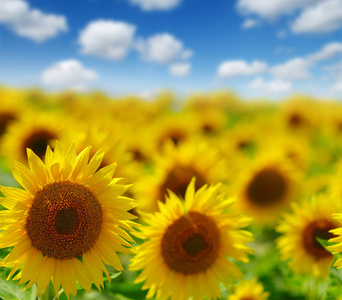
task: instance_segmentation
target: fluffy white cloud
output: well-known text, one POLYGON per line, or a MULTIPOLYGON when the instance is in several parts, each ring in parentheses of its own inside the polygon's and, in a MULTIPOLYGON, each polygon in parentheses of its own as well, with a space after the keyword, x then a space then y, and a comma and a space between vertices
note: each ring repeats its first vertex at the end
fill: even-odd
POLYGON ((169 66, 169 73, 174 76, 179 77, 183 77, 188 75, 190 71, 191 67, 192 66, 188 63, 176 63, 169 66))
POLYGON ((306 59, 302 58, 295 58, 290 60, 289 60, 282 64, 275 66, 270 69, 270 73, 274 76, 279 79, 286 80, 301 80, 310 78, 310 75, 308 69, 310 67, 310 63, 306 59))
POLYGON ((249 64, 246 61, 242 60, 234 60, 230 61, 226 61, 220 64, 217 70, 217 75, 220 77, 229 77, 246 76, 263 73, 267 68, 267 64, 263 62, 256 60, 249 64))
POLYGON ((337 42, 333 42, 323 46, 319 51, 313 54, 307 56, 307 59, 314 62, 317 61, 325 60, 330 59, 334 57, 339 54, 342 54, 342 43, 337 42))
POLYGON ((135 30, 135 26, 124 22, 105 20, 98 20, 90 23, 83 30, 80 34, 78 41, 81 46, 81 53, 92 55, 112 60, 123 60, 133 45, 133 41, 135 30))
POLYGON ((41 76, 41 80, 44 85, 49 86, 60 89, 69 89, 84 90, 87 82, 91 82, 98 78, 98 76, 96 72, 92 70, 86 69, 79 61, 72 59, 58 62, 52 65, 42 72, 41 76))
POLYGON ((260 25, 260 21, 255 19, 246 19, 242 25, 241 28, 244 29, 248 29, 259 26, 260 25))
POLYGON ((292 31, 295 33, 327 33, 339 29, 342 25, 342 0, 326 0, 317 3, 317 4, 307 8, 308 9, 303 10, 299 17, 295 20, 291 27, 292 31))
POLYGON ((260 91, 264 93, 282 93, 290 91, 292 87, 291 83, 283 80, 278 80, 278 79, 270 81, 265 81, 262 77, 258 77, 252 81, 249 86, 253 89, 256 90, 260 91))
POLYGON ((157 34, 151 37, 146 40, 141 39, 136 45, 136 49, 141 53, 141 57, 145 60, 148 61, 160 63, 169 63, 176 59, 185 57, 188 58, 192 55, 192 51, 183 48, 183 43, 177 39, 173 36, 167 33, 163 33, 161 34, 157 34))
POLYGON ((31 39, 37 42, 41 42, 57 35, 61 31, 66 31, 68 30, 66 18, 63 16, 51 14, 46 14, 37 9, 31 9, 25 1, 21 0, 0 0, 0 23, 7 25, 8 27, 18 35, 24 37, 31 39))
POLYGON ((131 3, 138 6, 143 10, 147 11, 160 10, 164 10, 164 11, 172 9, 176 7, 180 4, 181 0, 127 0, 131 3))
POLYGON ((312 3, 316 3, 320 0, 274 0, 270 1, 260 0, 239 0, 237 4, 238 10, 243 14, 253 14, 257 15, 262 18, 268 19, 270 20, 278 18, 280 15, 293 13, 296 10, 304 7, 312 3))

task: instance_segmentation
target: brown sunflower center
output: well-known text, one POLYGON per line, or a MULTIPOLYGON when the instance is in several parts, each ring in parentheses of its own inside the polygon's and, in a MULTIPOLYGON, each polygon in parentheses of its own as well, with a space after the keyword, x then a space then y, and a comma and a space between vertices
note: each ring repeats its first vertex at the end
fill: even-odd
POLYGON ((196 176, 195 189, 197 190, 205 184, 206 184, 206 181, 202 175, 198 171, 191 167, 187 166, 177 166, 170 171, 164 181, 160 188, 159 200, 163 202, 165 201, 165 195, 167 192, 167 190, 170 190, 184 199, 186 190, 192 178, 196 176))
POLYGON ((2 112, 4 113, 0 113, 0 136, 4 134, 5 133, 10 122, 16 119, 15 115, 9 112, 2 112))
POLYGON ((214 221, 209 216, 196 212, 189 212, 188 214, 179 218, 171 225, 167 228, 162 239, 161 246, 162 255, 165 262, 171 270, 185 275, 203 272, 212 266, 215 262, 218 256, 220 245, 220 233, 214 221))
POLYGON ((328 220, 320 219, 321 220, 316 220, 308 224, 303 231, 302 235, 303 241, 303 245, 307 252, 318 259, 332 255, 317 241, 317 237, 322 239, 327 240, 334 237, 334 235, 328 231, 335 228, 336 228, 336 224, 328 220))
POLYGON ((301 126, 305 123, 305 119, 304 118, 300 113, 294 112, 293 113, 289 115, 288 119, 288 123, 290 126, 295 128, 301 126))
POLYGON ((250 182, 247 188, 247 195, 250 200, 256 205, 261 206, 267 206, 277 202, 281 200, 285 194, 287 190, 287 186, 285 178, 276 170, 272 169, 264 169, 255 174, 253 178, 250 182))
POLYGON ((78 256, 87 251, 93 246, 97 239, 101 230, 102 220, 102 209, 99 202, 90 190, 84 186, 70 181, 64 181, 62 182, 55 182, 47 185, 37 193, 33 200, 32 205, 29 210, 26 222, 26 230, 30 238, 33 245, 45 255, 58 259, 70 259, 78 256))
POLYGON ((26 155, 26 148, 30 148, 35 154, 41 158, 43 158, 45 154, 47 146, 51 143, 51 140, 57 139, 57 135, 54 133, 44 129, 41 129, 34 132, 29 136, 27 138, 23 144, 23 150, 25 157, 26 155))

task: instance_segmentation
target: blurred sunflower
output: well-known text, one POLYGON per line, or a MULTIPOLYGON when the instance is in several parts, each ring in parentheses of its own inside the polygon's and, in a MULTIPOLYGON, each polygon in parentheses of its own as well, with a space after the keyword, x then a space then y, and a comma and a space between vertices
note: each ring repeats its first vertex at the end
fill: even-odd
POLYGON ((139 210, 147 212, 152 212, 158 210, 158 201, 164 201, 168 189, 172 191, 180 197, 184 198, 186 189, 192 178, 196 176, 196 190, 205 184, 214 184, 223 181, 227 173, 226 169, 224 165, 225 161, 219 157, 217 152, 212 148, 203 139, 197 140, 198 139, 182 143, 177 146, 170 141, 166 143, 161 153, 156 153, 152 156, 154 169, 152 172, 141 177, 136 183, 132 190, 136 199, 139 199, 139 210))
POLYGON ((238 199, 236 203, 239 208, 253 216, 256 222, 260 224, 274 224, 278 219, 279 213, 288 206, 293 201, 297 200, 299 193, 299 184, 300 174, 290 161, 275 151, 273 154, 261 155, 257 156, 254 161, 248 164, 244 161, 244 171, 236 181, 233 191, 236 192, 238 199))
POLYGON ((212 108, 205 110, 190 111, 191 121, 194 125, 194 133, 199 134, 203 134, 207 136, 215 136, 221 133, 225 127, 227 123, 227 114, 223 111, 219 109, 212 108))
POLYGON ((68 299, 70 293, 75 296, 77 292, 76 280, 86 290, 90 293, 92 281, 99 290, 103 285, 103 272, 111 279, 105 265, 110 265, 119 271, 123 269, 116 252, 132 253, 130 242, 134 241, 125 230, 131 231, 134 224, 131 220, 135 217, 127 212, 135 206, 134 200, 120 196, 127 190, 128 186, 117 184, 118 179, 113 177, 116 165, 112 164, 95 172, 101 163, 103 155, 97 151, 88 164, 90 147, 83 150, 80 154, 76 155, 75 146, 65 150, 57 143, 54 152, 48 146, 45 157, 45 165, 32 150, 28 149, 28 162, 29 168, 18 162, 14 162, 12 170, 14 177, 24 189, 1 187, 1 191, 5 197, 0 198, 0 202, 7 210, 0 211, 0 248, 14 247, 10 253, 0 262, 0 267, 13 267, 7 279, 11 278, 16 273, 13 279, 20 279, 19 284, 29 281, 25 289, 30 287, 37 282, 37 294, 44 291, 51 278, 57 295, 61 284, 68 299))
POLYGON ((155 147, 156 151, 161 151, 163 148, 165 143, 171 141, 176 146, 189 139, 193 135, 194 131, 194 123, 190 122, 191 118, 190 114, 183 112, 175 113, 177 112, 171 112, 161 115, 159 118, 155 118, 153 123, 151 123, 150 132, 150 138, 155 147))
POLYGON ((305 200, 300 203, 292 203, 292 212, 286 213, 276 229, 276 230, 283 235, 276 240, 277 246, 284 260, 289 260, 289 265, 292 270, 299 274, 308 274, 313 275, 317 278, 325 278, 328 276, 331 264, 333 260, 333 255, 326 250, 319 242, 316 238, 327 239, 332 238, 334 235, 328 231, 337 227, 338 223, 333 219, 332 214, 341 209, 341 204, 334 199, 322 194, 305 200))
POLYGON ((55 140, 60 139, 70 125, 67 118, 59 114, 51 113, 43 113, 39 111, 31 110, 22 118, 11 123, 6 133, 3 137, 3 154, 11 159, 19 161, 23 163, 27 163, 26 149, 29 148, 37 155, 41 158, 44 158, 45 152, 48 145, 53 148, 54 146, 55 140))
POLYGON ((301 95, 297 95, 290 98, 281 105, 278 111, 280 117, 274 116, 279 119, 284 128, 288 130, 292 133, 300 134, 301 133, 308 136, 315 132, 311 131, 320 123, 317 119, 317 116, 320 112, 320 108, 317 102, 310 98, 306 96, 301 95))
POLYGON ((219 191, 219 184, 211 186, 206 185, 195 192, 195 179, 193 179, 186 191, 184 203, 176 194, 170 192, 164 203, 159 202, 160 211, 153 214, 143 214, 143 219, 146 223, 137 234, 140 239, 147 240, 137 248, 137 252, 129 268, 133 270, 142 270, 134 282, 138 283, 145 281, 142 289, 149 289, 146 298, 166 299, 170 298, 179 300, 186 299, 202 299, 205 295, 209 298, 220 298, 220 282, 228 287, 233 278, 241 278, 242 274, 239 269, 230 259, 248 262, 247 254, 253 251, 245 244, 252 239, 252 233, 241 229, 249 224, 250 218, 240 213, 230 209, 233 199, 226 199, 219 191))
POLYGON ((239 283, 235 288, 234 293, 228 296, 226 300, 266 300, 270 297, 270 293, 264 291, 264 287, 263 287, 262 283, 258 282, 256 278, 251 279, 253 280, 245 280, 239 283))
POLYGON ((21 98, 23 94, 18 91, 11 89, 2 87, 0 90, 0 97, 1 101, 0 112, 0 139, 6 133, 9 125, 14 121, 19 119, 25 109, 25 105, 21 98))

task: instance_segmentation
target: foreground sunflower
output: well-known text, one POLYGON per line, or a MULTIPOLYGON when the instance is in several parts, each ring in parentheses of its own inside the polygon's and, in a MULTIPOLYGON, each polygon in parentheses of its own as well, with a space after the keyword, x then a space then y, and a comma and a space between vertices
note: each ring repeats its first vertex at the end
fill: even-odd
MULTIPOLYGON (((334 243, 336 244, 326 247, 326 248, 329 252, 330 250, 333 255, 339 255, 342 251, 342 226, 341 228, 342 220, 342 213, 334 213, 333 216, 334 220, 336 220, 339 224, 336 228, 331 230, 330 233, 335 236, 330 239, 329 240, 330 243, 334 243)), ((333 266, 337 268, 337 269, 341 269, 342 267, 342 258, 340 255, 339 257, 335 262, 333 266)))
POLYGON ((242 274, 239 269, 229 258, 240 261, 248 262, 247 254, 253 251, 245 244, 252 239, 252 233, 241 229, 250 223, 250 218, 229 208, 234 199, 226 199, 219 192, 219 184, 209 186, 205 185, 195 192, 195 180, 193 179, 187 188, 184 201, 170 190, 165 203, 158 202, 160 212, 143 214, 143 220, 147 223, 137 235, 140 239, 147 240, 137 248, 137 253, 130 266, 130 270, 142 270, 134 283, 146 281, 141 289, 149 289, 146 297, 150 298, 154 296, 158 299, 166 299, 170 298, 179 300, 188 298, 201 299, 205 296, 209 298, 220 298, 220 281, 227 287, 233 278, 241 278, 242 274))
POLYGON ((132 239, 125 230, 131 230, 133 216, 127 212, 135 206, 134 200, 120 196, 127 190, 128 186, 117 184, 119 179, 113 178, 116 166, 112 164, 95 172, 101 164, 103 154, 98 152, 89 160, 90 146, 85 149, 77 156, 74 145, 67 150, 57 143, 54 152, 48 147, 46 152, 44 164, 32 150, 28 149, 28 162, 29 168, 18 162, 14 162, 12 168, 13 175, 24 189, 1 187, 1 191, 5 197, 0 198, 0 202, 7 210, 0 211, 0 248, 15 246, 4 260, 0 262, 0 267, 13 267, 7 279, 11 278, 20 269, 13 279, 20 279, 19 284, 29 281, 25 289, 30 287, 37 282, 37 294, 45 290, 51 278, 57 295, 61 285, 68 298, 70 294, 76 295, 77 291, 76 281, 86 290, 90 293, 92 281, 99 290, 103 285, 103 271, 111 280, 105 264, 112 266, 119 271, 123 269, 116 252, 132 253, 131 245, 132 239))
POLYGON ((315 277, 324 279, 329 273, 330 267, 333 260, 333 255, 329 252, 318 242, 317 238, 326 239, 334 237, 333 233, 329 232, 330 230, 338 227, 338 223, 333 219, 332 214, 337 211, 341 211, 341 206, 338 202, 333 200, 326 195, 322 194, 306 200, 301 203, 292 203, 292 212, 285 214, 283 219, 275 229, 283 235, 276 240, 278 248, 284 260, 289 260, 289 266, 296 274, 305 274, 314 275, 315 277))
POLYGON ((229 295, 227 299, 228 300, 266 300, 269 298, 270 294, 269 292, 265 292, 262 283, 258 282, 256 278, 251 279, 253 280, 245 280, 239 283, 235 288, 235 289, 234 293, 229 295))

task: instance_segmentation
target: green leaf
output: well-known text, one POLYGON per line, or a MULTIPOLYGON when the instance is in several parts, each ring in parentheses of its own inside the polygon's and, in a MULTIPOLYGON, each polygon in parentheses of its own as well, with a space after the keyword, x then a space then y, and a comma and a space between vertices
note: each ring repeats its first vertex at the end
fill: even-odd
POLYGON ((2 278, 0 278, 0 296, 2 299, 9 300, 35 300, 36 298, 36 285, 31 288, 25 291, 23 291, 23 286, 19 286, 18 281, 7 281, 2 278))

